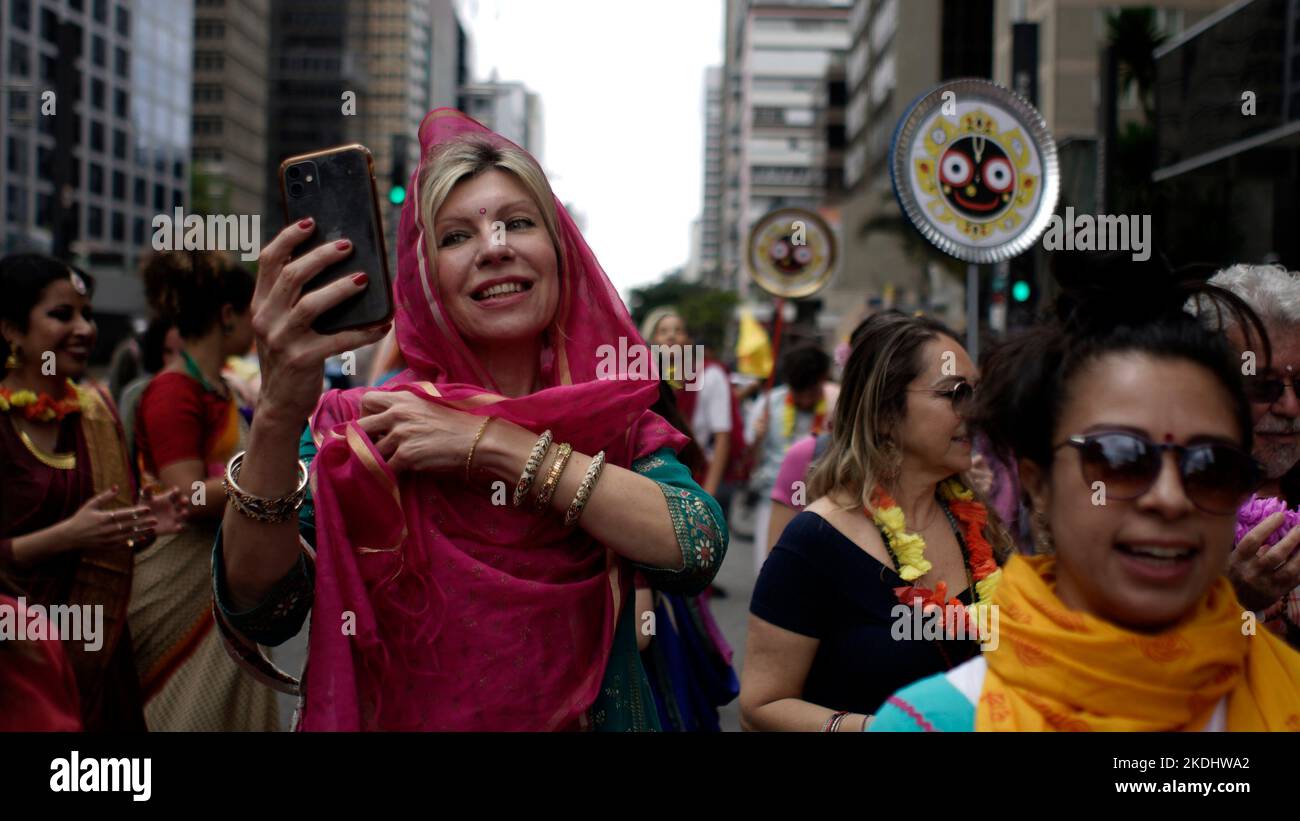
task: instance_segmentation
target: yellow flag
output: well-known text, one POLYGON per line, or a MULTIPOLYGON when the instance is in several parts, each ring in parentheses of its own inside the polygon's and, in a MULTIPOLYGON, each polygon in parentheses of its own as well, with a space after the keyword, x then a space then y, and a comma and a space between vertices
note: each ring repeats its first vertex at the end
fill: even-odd
POLYGON ((773 356, 769 338, 765 330, 754 318, 750 310, 744 310, 741 314, 736 350, 739 373, 758 378, 766 378, 773 369, 773 356))

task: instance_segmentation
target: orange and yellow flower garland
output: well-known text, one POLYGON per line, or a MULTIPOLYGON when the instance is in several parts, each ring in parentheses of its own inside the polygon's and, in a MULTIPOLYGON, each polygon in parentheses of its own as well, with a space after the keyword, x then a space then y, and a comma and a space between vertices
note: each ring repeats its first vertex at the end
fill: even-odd
POLYGON ((0 412, 8 412, 12 409, 19 409, 27 420, 35 422, 61 421, 68 414, 80 411, 80 403, 74 383, 69 379, 66 383, 65 393, 62 399, 54 399, 44 392, 38 395, 34 392, 26 389, 15 391, 0 386, 0 412))
MULTIPOLYGON (((797 411, 791 393, 786 393, 783 410, 783 435, 786 440, 790 439, 794 432, 797 411)), ((822 396, 815 407, 814 412, 814 417, 810 434, 815 436, 822 433, 827 411, 826 398, 822 396)))
MULTIPOLYGON (((987 509, 956 479, 948 479, 939 485, 941 497, 960 526, 974 585, 974 603, 966 609, 968 635, 975 635, 974 626, 987 623, 981 611, 989 605, 1002 574, 983 531, 988 519, 987 509)), ((925 540, 917 534, 907 531, 904 513, 887 491, 877 485, 870 496, 872 509, 866 511, 885 536, 888 546, 898 565, 899 576, 905 581, 912 582, 929 572, 933 566, 924 556, 925 540)), ((951 606, 961 607, 959 599, 947 597, 946 583, 940 582, 934 591, 914 586, 903 587, 894 589, 901 603, 910 605, 919 598, 923 608, 951 606)), ((948 625, 950 633, 955 625, 948 625)))

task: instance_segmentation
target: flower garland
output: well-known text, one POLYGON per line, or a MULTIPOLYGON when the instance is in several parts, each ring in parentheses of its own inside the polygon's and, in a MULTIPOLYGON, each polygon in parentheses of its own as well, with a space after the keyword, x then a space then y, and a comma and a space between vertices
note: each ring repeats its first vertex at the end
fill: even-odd
MULTIPOLYGON (((986 610, 1003 575, 983 531, 988 519, 987 508, 975 499, 974 493, 955 479, 949 479, 939 485, 940 496, 959 525, 967 553, 966 558, 974 584, 974 603, 965 609, 967 635, 976 635, 975 625, 988 624, 986 610)), ((912 582, 929 572, 933 566, 924 556, 926 544, 922 536, 907 531, 903 511, 886 491, 877 484, 870 497, 871 509, 865 511, 885 536, 886 544, 898 567, 898 572, 903 581, 912 582)), ((948 606, 962 607, 958 599, 947 597, 947 583, 940 582, 934 591, 912 585, 894 589, 900 602, 909 605, 920 598, 923 610, 948 606)), ((946 624, 951 634, 956 625, 946 624)))
POLYGON ((0 385, 0 412, 8 412, 12 409, 20 409, 27 420, 37 422, 62 421, 68 414, 80 411, 80 401, 74 384, 70 379, 66 381, 64 397, 55 399, 43 392, 39 394, 27 389, 13 391, 0 385))
MULTIPOLYGON (((792 395, 788 392, 785 397, 783 412, 783 436, 787 441, 793 436, 797 412, 792 395)), ((822 432, 827 410, 827 404, 824 394, 819 400, 814 410, 814 417, 810 434, 816 436, 822 432)))

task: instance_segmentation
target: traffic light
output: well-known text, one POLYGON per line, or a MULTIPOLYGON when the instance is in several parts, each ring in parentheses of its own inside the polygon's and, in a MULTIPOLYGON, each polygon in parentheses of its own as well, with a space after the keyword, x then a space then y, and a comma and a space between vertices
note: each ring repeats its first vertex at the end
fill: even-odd
POLYGON ((393 135, 392 142, 393 149, 391 170, 389 200, 394 206, 399 206, 404 203, 406 196, 406 186, 408 181, 407 152, 407 139, 405 135, 393 135))
POLYGON ((1011 290, 1012 299, 1017 303, 1024 303, 1029 301, 1033 289, 1027 280, 1018 280, 1013 283, 1011 290))

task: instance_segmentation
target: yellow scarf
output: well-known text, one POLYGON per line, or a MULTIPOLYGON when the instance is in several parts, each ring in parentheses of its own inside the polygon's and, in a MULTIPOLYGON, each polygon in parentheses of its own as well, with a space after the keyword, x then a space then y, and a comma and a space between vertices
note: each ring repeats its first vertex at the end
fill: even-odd
POLYGON ((1134 633, 1067 607, 1055 595, 1054 557, 1016 557, 1003 568, 1003 577, 992 602, 998 609, 999 646, 985 655, 988 671, 976 712, 977 731, 1164 731, 1204 729, 1220 700, 1227 695, 1227 729, 1231 731, 1300 731, 1300 656, 1262 626, 1255 635, 1243 635, 1243 610, 1226 578, 1218 577, 1189 617, 1176 628, 1157 635, 1134 633))

